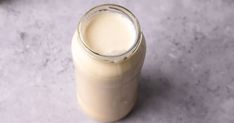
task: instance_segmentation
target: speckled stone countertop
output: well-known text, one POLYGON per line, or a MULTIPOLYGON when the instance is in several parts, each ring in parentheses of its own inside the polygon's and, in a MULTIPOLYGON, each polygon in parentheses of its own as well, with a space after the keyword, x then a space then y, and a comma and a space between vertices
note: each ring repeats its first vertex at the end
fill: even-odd
POLYGON ((133 0, 105 1, 101 0, 97 1, 75 0, 0 0, 0 113, 0 123, 88 123, 97 122, 84 115, 77 104, 75 93, 75 84, 73 76, 73 66, 71 56, 70 47, 72 35, 76 28, 79 18, 89 9, 95 5, 103 3, 117 3, 130 9, 138 17, 147 42, 147 51, 145 63, 142 72, 142 78, 140 82, 139 99, 135 108, 129 116, 118 122, 123 123, 234 123, 234 0, 143 0, 139 1, 133 0))

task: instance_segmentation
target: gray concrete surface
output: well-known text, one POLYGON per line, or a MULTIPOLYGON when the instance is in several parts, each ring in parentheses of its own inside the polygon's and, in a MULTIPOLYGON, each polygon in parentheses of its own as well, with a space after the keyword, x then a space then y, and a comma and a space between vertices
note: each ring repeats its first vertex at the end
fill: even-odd
POLYGON ((142 72, 142 78, 140 83, 139 98, 137 105, 131 114, 119 123, 234 123, 234 0, 143 0, 139 1, 133 0, 106 1, 98 0, 83 1, 79 0, 0 0, 0 123, 89 123, 96 122, 85 115, 81 112, 76 100, 73 73, 74 68, 72 62, 70 49, 71 39, 79 19, 89 8, 102 3, 117 3, 130 9, 138 17, 147 42, 147 51, 146 60, 142 72))

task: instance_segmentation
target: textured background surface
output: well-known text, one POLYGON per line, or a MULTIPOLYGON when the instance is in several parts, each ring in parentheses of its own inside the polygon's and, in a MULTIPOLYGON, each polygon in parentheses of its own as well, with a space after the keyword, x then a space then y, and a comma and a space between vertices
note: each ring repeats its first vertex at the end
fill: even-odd
MULTIPOLYGON (((134 0, 118 0, 118 4, 125 6, 135 13, 139 20, 147 42, 147 53, 145 62, 142 73, 142 80, 140 83, 140 96, 135 110, 120 123, 141 123, 145 122, 150 123, 234 123, 234 0, 153 0, 149 1, 145 0, 138 1, 134 0)), ((87 123, 96 122, 84 115, 80 110, 76 101, 73 74, 73 67, 71 58, 70 47, 71 39, 79 19, 83 13, 95 5, 103 3, 110 3, 112 1, 61 0, 0 0, 0 114, 0 123, 87 123)))

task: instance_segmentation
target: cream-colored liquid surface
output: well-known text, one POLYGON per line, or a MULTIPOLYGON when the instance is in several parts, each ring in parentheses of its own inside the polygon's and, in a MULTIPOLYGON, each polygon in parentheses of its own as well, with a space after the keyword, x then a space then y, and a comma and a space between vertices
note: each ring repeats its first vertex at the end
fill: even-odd
POLYGON ((130 20, 130 19, 121 14, 113 12, 101 12, 92 17, 91 18, 88 23, 86 29, 85 27, 84 38, 85 42, 88 46, 90 48, 94 51, 102 55, 110 55, 108 56, 114 55, 118 55, 123 53, 129 50, 134 44, 136 40, 136 32, 134 26, 130 20))

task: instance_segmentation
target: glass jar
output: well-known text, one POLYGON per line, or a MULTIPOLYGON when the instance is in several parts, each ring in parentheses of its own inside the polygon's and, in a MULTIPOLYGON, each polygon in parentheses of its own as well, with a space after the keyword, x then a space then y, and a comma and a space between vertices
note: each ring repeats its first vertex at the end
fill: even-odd
POLYGON ((136 101, 137 97, 138 84, 138 80, 140 73, 144 60, 146 49, 145 41, 138 22, 136 18, 130 11, 125 8, 118 5, 110 4, 105 4, 94 7, 90 10, 82 17, 77 29, 73 37, 72 42, 72 55, 75 68, 75 74, 77 89, 77 97, 81 108, 85 113, 94 118, 101 121, 106 121, 106 122, 119 120, 125 116, 130 112, 134 105, 136 101), (82 30, 82 28, 86 23, 89 19, 89 17, 104 11, 117 12, 127 17, 131 21, 135 28, 136 36, 134 45, 125 52, 121 54, 115 55, 104 55, 96 52, 87 45, 83 37, 84 33, 82 30))

